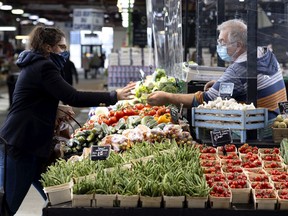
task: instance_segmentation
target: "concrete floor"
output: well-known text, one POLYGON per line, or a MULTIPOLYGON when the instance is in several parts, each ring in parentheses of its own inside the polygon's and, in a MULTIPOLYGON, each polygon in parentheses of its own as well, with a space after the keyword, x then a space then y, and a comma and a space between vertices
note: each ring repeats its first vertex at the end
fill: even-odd
MULTIPOLYGON (((46 204, 35 188, 32 185, 20 208, 15 216, 38 216, 42 215, 42 209, 46 204)), ((102 91, 104 89, 103 85, 107 83, 105 77, 101 76, 97 76, 97 79, 84 79, 83 73, 79 72, 79 83, 73 86, 79 90, 91 90, 93 91, 98 90, 102 91)), ((0 87, 0 126, 5 119, 8 112, 7 112, 9 105, 8 99, 7 86, 2 84, 0 87)), ((82 125, 87 120, 88 116, 89 108, 74 108, 74 112, 76 113, 76 120, 82 125)))

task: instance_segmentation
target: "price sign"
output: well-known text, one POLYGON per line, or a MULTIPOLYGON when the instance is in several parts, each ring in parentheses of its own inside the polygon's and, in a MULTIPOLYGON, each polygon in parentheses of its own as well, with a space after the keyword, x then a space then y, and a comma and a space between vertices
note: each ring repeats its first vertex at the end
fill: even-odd
POLYGON ((226 129, 224 130, 220 130, 210 131, 210 133, 213 147, 214 146, 222 146, 226 144, 232 143, 232 140, 231 133, 230 129, 226 129))
POLYGON ((91 149, 91 160, 104 160, 108 158, 110 154, 111 145, 110 147, 110 145, 108 146, 92 146, 91 149))
POLYGON ((172 123, 177 124, 179 123, 179 113, 177 107, 170 107, 170 113, 172 121, 172 123))
POLYGON ((232 96, 234 87, 234 83, 220 83, 219 92, 220 97, 223 99, 228 98, 228 99, 232 96))
POLYGON ((280 114, 288 114, 288 102, 287 101, 285 102, 279 102, 278 105, 279 108, 280 114))

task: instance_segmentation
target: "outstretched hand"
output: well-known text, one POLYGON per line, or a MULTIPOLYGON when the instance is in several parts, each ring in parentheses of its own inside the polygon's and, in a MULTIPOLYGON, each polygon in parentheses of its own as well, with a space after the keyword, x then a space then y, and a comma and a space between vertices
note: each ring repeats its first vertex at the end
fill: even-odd
POLYGON ((116 90, 117 94, 117 99, 120 100, 128 100, 133 98, 131 96, 135 94, 131 92, 133 91, 131 90, 135 89, 136 82, 135 84, 135 82, 131 82, 129 83, 124 87, 116 90))
POLYGON ((147 101, 148 104, 154 106, 159 106, 164 105, 168 103, 169 103, 168 98, 170 93, 169 93, 162 91, 156 91, 152 93, 148 96, 147 101))

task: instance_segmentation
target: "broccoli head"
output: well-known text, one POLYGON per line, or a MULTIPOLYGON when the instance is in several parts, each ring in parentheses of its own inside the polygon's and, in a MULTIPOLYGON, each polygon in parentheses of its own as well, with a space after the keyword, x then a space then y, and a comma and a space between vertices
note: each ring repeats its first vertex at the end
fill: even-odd
POLYGON ((166 73, 164 69, 158 69, 160 68, 156 69, 156 70, 153 74, 153 79, 155 82, 159 81, 162 77, 166 77, 166 73))
POLYGON ((173 93, 177 93, 178 91, 178 89, 176 85, 175 84, 175 83, 168 82, 166 83, 162 82, 161 84, 160 82, 158 89, 159 91, 163 91, 173 93))

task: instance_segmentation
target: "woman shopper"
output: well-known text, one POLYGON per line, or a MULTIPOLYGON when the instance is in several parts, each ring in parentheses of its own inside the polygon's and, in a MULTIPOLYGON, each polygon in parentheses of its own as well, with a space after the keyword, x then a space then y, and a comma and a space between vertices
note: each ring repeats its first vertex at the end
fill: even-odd
MULTIPOLYGON (((131 83, 123 88, 110 92, 88 92, 78 91, 74 88, 62 78, 61 73, 65 62, 66 50, 66 44, 65 35, 60 29, 52 27, 36 26, 30 34, 30 50, 23 51, 16 62, 21 71, 15 87, 12 105, 6 120, 0 129, 0 135, 8 142, 7 149, 6 180, 5 194, 6 192, 6 200, 10 215, 14 215, 17 211, 26 195, 32 183, 43 196, 41 185, 39 184, 41 164, 47 158, 51 148, 57 109, 59 101, 74 107, 84 107, 97 106, 101 103, 105 103, 106 105, 115 104, 117 100, 128 99, 135 84, 131 83)), ((3 157, 4 151, 2 147, 1 153, 3 157)))

